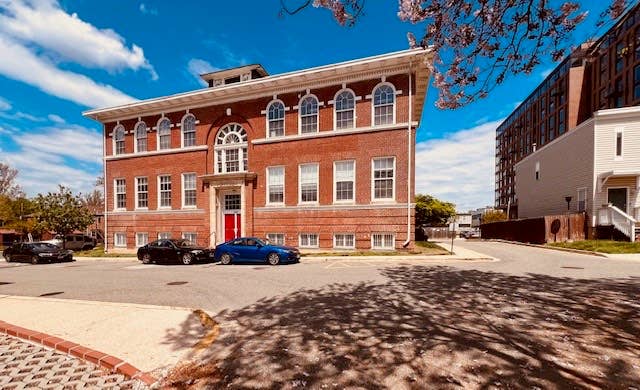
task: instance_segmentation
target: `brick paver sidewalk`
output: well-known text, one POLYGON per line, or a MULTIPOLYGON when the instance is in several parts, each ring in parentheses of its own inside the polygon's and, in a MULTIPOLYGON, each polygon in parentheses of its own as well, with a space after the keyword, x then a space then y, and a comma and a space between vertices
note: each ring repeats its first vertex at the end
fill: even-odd
POLYGON ((146 389, 147 387, 140 381, 128 379, 121 374, 112 374, 90 363, 48 348, 28 342, 12 336, 0 334, 0 389, 81 389, 85 388, 132 389, 146 389))

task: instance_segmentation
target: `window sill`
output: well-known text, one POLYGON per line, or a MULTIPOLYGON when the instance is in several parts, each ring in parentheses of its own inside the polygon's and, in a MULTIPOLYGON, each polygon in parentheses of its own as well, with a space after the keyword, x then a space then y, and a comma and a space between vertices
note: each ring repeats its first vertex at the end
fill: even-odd
POLYGON ((115 208, 114 207, 113 212, 120 212, 127 211, 127 209, 125 208, 115 208))
POLYGON ((336 205, 354 205, 356 204, 355 200, 351 200, 345 201, 334 200, 333 204, 336 205))
POLYGON ((266 203, 265 207, 280 208, 286 207, 285 206, 285 204, 283 203, 266 203))
POLYGON ((160 206, 162 207, 158 207, 157 210, 170 210, 173 208, 170 206, 160 206))
MULTIPOLYGON (((150 209, 147 207, 139 207, 141 208, 136 208, 133 210, 138 211, 147 211, 150 209)), ((120 211, 122 211, 121 209, 120 211)))
POLYGON ((303 207, 306 206, 318 206, 319 204, 319 202, 299 202, 298 205, 299 206, 303 207))
POLYGON ((395 199, 396 198, 390 198, 386 199, 372 199, 370 203, 373 204, 395 204, 397 203, 395 199))
POLYGON ((180 208, 184 210, 187 209, 187 210, 191 209, 196 209, 197 207, 197 205, 193 205, 185 206, 184 205, 180 208))

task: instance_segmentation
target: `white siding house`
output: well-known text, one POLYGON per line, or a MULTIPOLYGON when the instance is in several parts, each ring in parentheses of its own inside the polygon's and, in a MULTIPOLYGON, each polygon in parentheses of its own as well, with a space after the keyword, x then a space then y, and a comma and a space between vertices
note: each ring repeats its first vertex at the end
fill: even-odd
POLYGON ((519 216, 525 218, 581 211, 586 211, 591 227, 612 225, 634 241, 636 220, 640 218, 639 178, 640 174, 640 107, 604 110, 594 113, 594 117, 529 155, 515 166, 516 193, 519 205, 519 216))

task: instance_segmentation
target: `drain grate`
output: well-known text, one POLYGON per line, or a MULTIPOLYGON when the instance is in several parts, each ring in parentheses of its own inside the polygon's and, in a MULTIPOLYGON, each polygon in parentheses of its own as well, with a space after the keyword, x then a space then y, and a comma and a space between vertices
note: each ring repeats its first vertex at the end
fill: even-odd
POLYGON ((176 281, 174 282, 170 282, 166 284, 170 286, 183 285, 189 283, 185 281, 176 281))
POLYGON ((57 291, 59 292, 55 292, 45 293, 38 296, 42 297, 51 296, 63 294, 65 292, 61 291, 57 291))
POLYGON ((0 285, 5 285, 14 284, 14 282, 1 282, 0 280, 0 285))
POLYGON ((568 269, 584 269, 583 267, 567 266, 561 266, 561 268, 568 269))

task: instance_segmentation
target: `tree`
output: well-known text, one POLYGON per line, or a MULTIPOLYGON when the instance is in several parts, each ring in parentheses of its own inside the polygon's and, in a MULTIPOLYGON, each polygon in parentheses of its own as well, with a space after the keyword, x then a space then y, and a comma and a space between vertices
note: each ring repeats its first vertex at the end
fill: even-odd
POLYGON ((15 181, 18 174, 18 170, 4 163, 0 162, 0 196, 5 196, 11 199, 14 199, 19 197, 24 196, 24 193, 19 185, 15 181))
POLYGON ((508 219, 506 213, 500 210, 491 210, 483 214, 481 222, 482 224, 496 222, 505 221, 508 219))
MULTIPOLYGON (((93 222, 93 214, 88 208, 84 206, 81 196, 72 194, 71 190, 63 186, 59 186, 58 191, 54 193, 50 192, 46 195, 38 194, 35 200, 39 226, 43 229, 53 231, 60 235, 64 236, 76 230, 83 230, 93 222)), ((66 245, 63 237, 63 247, 66 245)))
POLYGON ((416 226, 426 225, 435 226, 439 226, 446 225, 449 219, 456 214, 455 205, 452 203, 442 201, 430 195, 417 194, 415 198, 416 208, 415 222, 416 226))
MULTIPOLYGON (((402 21, 424 25, 424 35, 419 39, 408 33, 409 46, 414 47, 432 48, 436 59, 432 67, 435 87, 440 91, 436 106, 445 109, 454 109, 485 97, 510 74, 529 73, 546 57, 550 56, 556 61, 564 57, 568 48, 568 40, 577 25, 585 19, 587 12, 580 12, 578 2, 555 2, 547 0, 398 0, 399 7, 398 16, 402 21)), ((353 26, 363 14, 366 0, 281 0, 281 14, 294 14, 310 6, 328 9, 339 24, 353 26)), ((601 15, 600 24, 608 17, 615 19, 624 12, 630 0, 612 0, 610 4, 601 15)))

